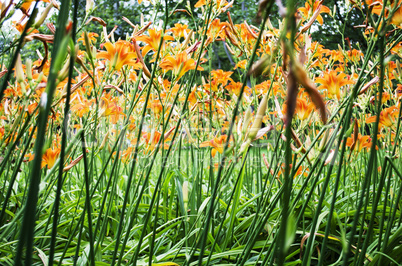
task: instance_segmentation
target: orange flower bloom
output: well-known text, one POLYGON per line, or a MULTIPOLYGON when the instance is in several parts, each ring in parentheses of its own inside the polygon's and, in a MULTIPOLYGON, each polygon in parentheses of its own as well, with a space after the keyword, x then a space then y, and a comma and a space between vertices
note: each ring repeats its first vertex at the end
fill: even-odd
POLYGON ((225 22, 220 22, 220 19, 214 19, 210 24, 207 31, 208 39, 207 44, 219 37, 225 37, 224 28, 225 24, 226 25, 228 24, 225 22))
POLYGON ((235 69, 239 68, 243 69, 247 69, 246 68, 248 62, 245 58, 245 60, 242 60, 238 62, 234 68, 235 69))
MULTIPOLYGON (((153 29, 148 29, 149 36, 144 35, 136 38, 137 41, 141 41, 147 44, 143 47, 142 52, 142 56, 145 56, 150 50, 157 51, 159 47, 160 40, 162 33, 162 31, 157 31, 153 29)), ((174 39, 173 37, 168 35, 164 35, 163 39, 166 41, 168 40, 173 41, 174 39)), ((161 47, 162 51, 164 46, 161 47)))
MULTIPOLYGON (((51 149, 53 148, 48 148, 45 152, 42 157, 41 167, 44 168, 47 164, 48 169, 51 169, 54 165, 59 156, 61 149, 59 148, 51 149)), ((32 161, 34 158, 34 154, 27 154, 26 157, 28 157, 28 161, 32 161)))
POLYGON ((227 85, 228 82, 231 81, 233 82, 233 80, 229 77, 234 73, 230 71, 227 72, 220 69, 217 70, 212 70, 211 73, 212 79, 216 81, 218 84, 222 84, 223 86, 227 85))
POLYGON ((60 152, 61 152, 60 148, 50 149, 52 148, 50 148, 45 151, 45 152, 42 159, 42 163, 41 164, 42 168, 47 165, 50 170, 54 165, 59 156, 60 152))
POLYGON ((367 135, 366 136, 362 136, 359 132, 357 138, 354 142, 353 137, 348 137, 347 139, 346 146, 351 147, 351 149, 353 145, 353 150, 356 150, 357 152, 361 152, 362 149, 371 147, 371 137, 367 135))
MULTIPOLYGON (((379 121, 379 128, 386 127, 390 128, 394 126, 396 124, 398 116, 399 111, 397 107, 396 106, 392 106, 388 108, 386 108, 381 111, 379 121)), ((368 118, 367 117, 366 123, 375 123, 376 119, 377 116, 372 116, 368 118)))
POLYGON ((316 78, 316 82, 323 84, 317 88, 320 90, 325 89, 326 89, 329 95, 332 96, 336 96, 339 101, 340 99, 341 93, 340 88, 348 84, 353 84, 353 82, 346 78, 346 74, 344 73, 337 74, 337 71, 330 70, 332 71, 326 73, 325 72, 323 77, 316 78))
MULTIPOLYGON (((96 33, 92 32, 88 32, 88 37, 91 45, 93 41, 95 44, 97 41, 97 39, 96 38, 100 36, 96 33)), ((85 43, 85 33, 84 31, 81 35, 81 37, 76 41, 79 42, 81 41, 84 45, 85 43)))
POLYGON ((310 116, 313 111, 315 106, 314 103, 310 102, 308 102, 303 98, 298 98, 296 104, 296 108, 295 110, 296 114, 300 120, 305 120, 310 117, 310 116))
MULTIPOLYGON (((321 5, 321 9, 319 13, 330 13, 330 9, 326 6, 320 4, 324 1, 321 1, 310 0, 305 2, 305 7, 302 7, 298 9, 298 10, 306 20, 313 15, 313 14, 321 5)), ((323 19, 321 15, 319 15, 317 16, 317 20, 322 26, 323 24, 323 19)))
POLYGON ((153 110, 154 114, 158 115, 162 112, 163 108, 163 107, 159 99, 156 99, 152 101, 149 105, 149 107, 153 110))
MULTIPOLYGON (((384 91, 382 94, 381 104, 382 103, 384 103, 388 101, 389 99, 390 101, 391 96, 388 92, 384 91)), ((375 99, 379 97, 379 93, 378 92, 376 97, 374 96, 373 95, 370 99, 370 101, 373 105, 375 101, 375 99)))
MULTIPOLYGON (((240 82, 231 82, 230 84, 226 86, 226 89, 231 92, 235 94, 237 96, 241 95, 240 94, 240 92, 242 85, 242 83, 240 82)), ((244 90, 245 92, 250 89, 250 88, 246 86, 244 90)))
MULTIPOLYGON (((196 61, 194 59, 190 58, 188 54, 184 51, 174 56, 166 56, 162 61, 160 64, 160 67, 165 70, 172 70, 173 74, 173 75, 177 77, 177 79, 181 78, 184 74, 190 70, 191 70, 195 69, 196 65, 196 61)), ((197 70, 203 70, 203 68, 199 66, 197 70)))
POLYGON ((119 71, 123 65, 128 65, 132 66, 136 69, 140 69, 142 65, 138 62, 134 47, 128 41, 120 40, 113 44, 109 42, 105 43, 104 45, 107 51, 102 51, 97 54, 97 59, 107 59, 109 62, 109 69, 111 70, 113 69, 119 71))
MULTIPOLYGON (((310 102, 309 102, 303 98, 297 98, 296 104, 295 113, 299 119, 303 121, 304 120, 308 119, 313 111, 314 111, 315 107, 314 103, 310 102)), ((287 104, 284 104, 283 107, 282 113, 286 113, 287 111, 287 104)))
POLYGON ((354 62, 358 62, 360 61, 362 56, 363 56, 363 54, 360 50, 352 49, 351 51, 347 51, 347 56, 348 54, 349 60, 350 60, 354 62))
MULTIPOLYGON (((154 150, 159 142, 162 135, 161 133, 157 131, 153 131, 152 133, 148 132, 143 134, 143 138, 148 147, 147 148, 145 152, 147 153, 154 150)), ((170 140, 171 139, 165 136, 163 147, 164 149, 168 149, 169 148, 169 144, 165 142, 170 140)))
POLYGON ((206 5, 206 0, 199 0, 195 5, 194 7, 196 8, 206 5))
MULTIPOLYGON (((267 80, 255 86, 255 91, 259 94, 263 94, 267 93, 271 86, 271 81, 269 80, 267 80)), ((279 82, 274 81, 272 87, 271 92, 274 96, 278 96, 276 95, 280 94, 280 96, 285 96, 285 92, 283 90, 279 82)))
MULTIPOLYGON (((19 22, 17 22, 13 21, 13 24, 16 29, 22 34, 23 30, 24 32, 25 26, 26 26, 28 21, 27 21, 23 24, 22 24, 19 22)), ((35 29, 31 32, 31 34, 35 33, 39 33, 39 31, 35 29)), ((26 30, 28 31, 26 32, 30 32, 32 29, 32 28, 30 28, 26 30)))
POLYGON ((102 97, 100 105, 100 112, 103 117, 111 116, 111 123, 116 124, 118 120, 120 115, 126 116, 123 112, 121 107, 117 105, 117 100, 113 99, 112 101, 110 94, 105 95, 107 96, 102 97))
POLYGON ((185 37, 185 33, 189 33, 191 31, 189 30, 187 25, 184 25, 179 23, 175 23, 175 27, 172 28, 167 31, 171 31, 173 34, 175 36, 179 38, 181 37, 185 37))
MULTIPOLYGON (((381 15, 383 7, 383 0, 366 0, 367 5, 372 8, 372 13, 376 14, 377 15, 381 15)), ((393 24, 397 26, 397 27, 401 27, 402 25, 402 7, 399 7, 395 12, 392 17, 391 20, 391 24, 393 24)), ((388 18, 390 11, 401 4, 402 0, 396 1, 392 0, 394 1, 390 1, 392 5, 385 7, 385 16, 388 18)), ((363 1, 361 5, 364 5, 363 1)), ((389 5, 389 1, 388 4, 389 5)))
POLYGON ((81 118, 90 111, 90 107, 91 107, 95 100, 96 99, 89 100, 85 98, 81 101, 80 99, 77 103, 73 103, 71 107, 71 111, 75 113, 81 118))
MULTIPOLYGON (((195 4, 194 8, 195 6, 196 8, 204 6, 210 3, 210 1, 204 0, 200 0, 195 4)), ((225 0, 216 0, 216 9, 218 9, 222 7, 227 4, 227 1, 225 0)))
MULTIPOLYGON (((398 8, 393 15, 391 21, 392 24, 394 24, 400 28, 402 27, 402 6, 398 8)), ((398 6, 401 4, 402 0, 399 0, 397 4, 393 6, 393 7, 398 6)))
POLYGON ((227 140, 227 135, 222 135, 219 137, 215 137, 214 139, 202 142, 200 145, 200 147, 212 147, 212 157, 215 157, 217 151, 218 152, 221 154, 223 153, 225 144, 227 140))
MULTIPOLYGON (((28 15, 28 11, 31 6, 31 4, 35 1, 33 0, 24 0, 22 6, 21 4, 20 9, 24 14, 28 15)), ((40 0, 43 2, 50 3, 50 1, 48 0, 40 0)))

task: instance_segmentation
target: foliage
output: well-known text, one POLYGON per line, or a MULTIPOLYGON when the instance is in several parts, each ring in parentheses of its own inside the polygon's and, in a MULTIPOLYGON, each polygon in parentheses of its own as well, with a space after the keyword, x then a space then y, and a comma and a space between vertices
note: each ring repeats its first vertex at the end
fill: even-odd
POLYGON ((43 0, 44 9, 35 17, 38 7, 32 0, 16 4, 1 1, 1 27, 14 20, 11 13, 16 10, 25 14, 14 26, 19 33, 2 52, 0 75, 0 185, 2 203, 0 213, 0 264, 146 265, 271 265, 275 264, 362 265, 396 264, 402 261, 401 168, 402 30, 402 2, 320 1, 260 1, 259 5, 250 2, 230 3, 224 0, 179 2, 171 1, 141 1, 128 3, 113 1, 85 2, 64 0, 60 3, 43 0), (42 48, 40 57, 34 50, 42 48))

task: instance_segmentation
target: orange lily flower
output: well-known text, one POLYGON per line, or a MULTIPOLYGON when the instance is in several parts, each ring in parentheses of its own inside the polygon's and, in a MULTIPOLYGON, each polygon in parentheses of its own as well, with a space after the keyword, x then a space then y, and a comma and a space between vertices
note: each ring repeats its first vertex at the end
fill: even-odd
MULTIPOLYGON (((158 118, 162 112, 163 108, 163 107, 160 100, 158 99, 156 99, 152 101, 148 104, 148 107, 152 109, 153 112, 158 118)), ((165 112, 169 110, 168 109, 165 105, 165 112)))
POLYGON ((338 61, 339 63, 343 63, 344 61, 344 57, 342 51, 336 50, 331 50, 329 51, 330 59, 334 62, 338 61))
MULTIPOLYGON (((23 30, 24 32, 25 26, 26 26, 28 21, 27 21, 23 24, 20 23, 22 22, 17 22, 13 21, 13 24, 16 29, 22 34, 23 30)), ((31 34, 35 33, 39 33, 40 32, 36 29, 34 29, 31 33, 31 34)), ((27 28, 27 32, 31 31, 32 29, 33 28, 29 28, 28 30, 27 28)))
POLYGON ((339 73, 338 75, 337 71, 331 70, 330 72, 324 73, 323 77, 316 78, 316 82, 323 84, 322 85, 318 87, 319 90, 326 89, 329 95, 332 96, 336 96, 339 101, 340 99, 341 93, 340 88, 348 84, 353 84, 353 82, 346 78, 346 74, 344 73, 339 73))
POLYGON ((352 49, 351 51, 347 51, 347 56, 348 54, 349 60, 351 60, 353 62, 358 62, 360 61, 362 56, 364 56, 362 52, 360 50, 352 49))
POLYGON ((143 66, 138 62, 134 47, 129 41, 120 40, 113 44, 109 42, 105 43, 104 45, 107 51, 102 51, 97 54, 97 59, 107 59, 109 62, 109 69, 111 70, 113 69, 119 71, 123 65, 128 65, 132 66, 136 69, 139 69, 143 66))
POLYGON ((110 95, 109 94, 103 97, 102 97, 100 105, 100 112, 102 117, 112 116, 111 117, 111 123, 116 124, 118 120, 120 115, 126 116, 123 112, 121 107, 117 105, 117 100, 112 100, 110 95))
MULTIPOLYGON (((157 31, 153 29, 148 29, 149 36, 143 35, 136 38, 137 41, 141 41, 147 44, 143 47, 142 52, 142 56, 145 56, 150 50, 157 51, 159 47, 160 39, 162 35, 162 31, 157 31)), ((173 37, 168 35, 164 35, 163 39, 166 41, 168 40, 173 41, 174 39, 173 37)), ((164 45, 163 47, 162 45, 162 51, 163 49, 164 45)))
MULTIPOLYGON (((397 27, 401 28, 402 26, 402 6, 398 8, 393 15, 391 21, 391 23, 396 25, 397 27)), ((396 1, 394 7, 397 6, 399 6, 401 4, 402 0, 399 0, 397 3, 396 1)))
POLYGON ((234 68, 235 69, 239 68, 243 69, 247 69, 246 68, 248 62, 245 58, 245 60, 242 60, 238 62, 234 68))
MULTIPOLYGON (((90 44, 92 44, 93 41, 95 44, 97 40, 96 38, 100 36, 96 33, 92 32, 88 32, 88 37, 90 42, 91 42, 90 44)), ((85 33, 84 31, 81 35, 81 37, 76 41, 79 42, 81 41, 84 45, 85 43, 85 33)))
MULTIPOLYGON (((233 93, 237 96, 241 95, 240 94, 240 92, 242 85, 242 83, 240 82, 232 82, 224 88, 228 89, 227 90, 233 93)), ((246 86, 244 90, 245 93, 247 91, 250 90, 250 88, 246 86)))
MULTIPOLYGON (((379 121, 379 128, 386 127, 390 128, 396 124, 398 116, 399 111, 397 107, 396 106, 392 106, 390 107, 385 109, 381 111, 379 121)), ((366 123, 375 123, 376 119, 377 116, 372 116, 368 118, 367 117, 366 123)))
POLYGON ((199 0, 195 5, 194 7, 196 8, 206 5, 206 0, 199 0))
MULTIPOLYGON (((385 90, 382 94, 381 103, 384 103, 391 99, 391 95, 386 91, 385 90)), ((370 101, 373 105, 375 101, 375 99, 379 97, 379 93, 378 92, 376 97, 372 96, 370 99, 370 101)))
MULTIPOLYGON (((143 134, 143 138, 148 147, 147 148, 145 152, 147 153, 154 150, 156 146, 159 142, 162 135, 161 133, 155 130, 155 131, 151 133, 149 132, 143 134)), ((163 147, 164 149, 168 149, 170 145, 165 142, 171 140, 165 136, 163 147)))
POLYGON ((310 117, 311 113, 314 111, 315 107, 314 103, 310 102, 307 102, 304 98, 298 98, 296 104, 296 108, 295 110, 296 114, 300 120, 305 120, 310 117))
POLYGON ((190 32, 190 30, 187 25, 184 25, 179 23, 175 23, 175 27, 172 28, 167 30, 172 32, 174 36, 179 37, 177 38, 185 37, 185 32, 186 34, 190 32))
POLYGON ((220 19, 214 19, 210 24, 208 28, 207 34, 208 38, 206 45, 207 45, 217 38, 220 37, 224 38, 225 36, 224 26, 228 25, 227 24, 226 22, 221 22, 220 19))
MULTIPOLYGON (((42 157, 41 167, 44 168, 47 164, 48 169, 51 169, 54 165, 59 156, 61 149, 59 148, 51 149, 53 148, 48 148, 45 152, 42 157)), ((28 157, 28 161, 32 161, 34 158, 34 154, 27 154, 26 157, 28 157)))
MULTIPOLYGON (((200 0, 195 4, 194 8, 195 6, 196 8, 204 6, 210 3, 210 1, 204 0, 200 0)), ((227 4, 227 1, 225 0, 216 0, 216 9, 218 9, 222 7, 226 4, 227 4)))
POLYGON ((231 81, 233 82, 233 80, 229 77, 234 73, 230 71, 224 71, 220 69, 217 70, 212 70, 211 73, 212 79, 215 80, 218 84, 222 84, 223 86, 227 85, 228 82, 231 81))
POLYGON ((371 137, 368 135, 362 136, 359 132, 356 140, 353 140, 353 137, 348 137, 347 139, 346 146, 353 148, 353 150, 356 150, 357 152, 361 152, 362 149, 371 147, 371 137))
MULTIPOLYGON (((367 5, 372 8, 372 13, 379 15, 381 14, 383 7, 383 1, 381 0, 367 0, 367 5)), ((401 28, 402 24, 402 7, 399 7, 395 12, 392 17, 391 20, 391 24, 393 24, 401 28)), ((391 6, 386 7, 385 12, 385 16, 389 17, 390 10, 394 10, 393 9, 401 4, 402 0, 398 0, 400 1, 391 1, 391 6)))
POLYGON ((56 148, 54 149, 48 148, 50 149, 47 149, 43 156, 41 165, 42 167, 42 168, 47 165, 49 169, 53 167, 55 163, 58 158, 61 151, 60 148, 56 148))
POLYGON ((71 107, 71 111, 74 112, 81 118, 86 114, 89 112, 91 107, 94 102, 94 99, 90 100, 89 100, 85 98, 83 100, 78 102, 79 103, 73 103, 71 107))
MULTIPOLYGON (((194 106, 194 103, 195 105, 198 101, 198 98, 196 90, 193 90, 188 97, 188 101, 189 101, 191 105, 189 106, 194 106)), ((184 99, 183 100, 184 102, 184 99)))
MULTIPOLYGON (((26 15, 28 15, 28 11, 31 6, 31 4, 35 1, 33 0, 25 0, 21 6, 20 5, 20 10, 26 15)), ((50 3, 50 1, 48 0, 40 0, 43 2, 50 3)))
MULTIPOLYGON (((255 91, 259 94, 263 94, 267 93, 270 88, 271 84, 271 80, 267 80, 255 86, 255 91)), ((282 96, 285 96, 285 93, 281 86, 279 82, 274 81, 272 87, 272 91, 271 91, 275 96, 279 94, 278 93, 282 96)))
MULTIPOLYGON (((305 2, 305 7, 302 7, 297 10, 303 15, 303 17, 306 19, 313 15, 313 14, 317 9, 321 7, 320 14, 323 13, 330 13, 330 9, 326 6, 322 5, 322 3, 323 1, 320 1, 310 0, 305 2)), ((323 19, 321 15, 319 15, 317 16, 317 20, 322 26, 323 24, 323 19)))
MULTIPOLYGON (((308 102, 303 98, 297 98, 295 112, 298 118, 303 121, 304 120, 308 119, 313 111, 314 111, 315 107, 314 103, 310 102, 308 102)), ((287 104, 284 104, 283 108, 282 113, 286 113, 287 111, 287 104)))
POLYGON ((222 154, 224 150, 224 146, 227 140, 227 135, 221 135, 221 136, 213 138, 212 140, 205 141, 200 144, 200 147, 212 147, 212 157, 215 157, 217 151, 218 152, 221 154, 222 154))
MULTIPOLYGON (((177 79, 181 78, 184 74, 190 70, 191 70, 195 69, 196 65, 196 61, 190 57, 189 56, 184 50, 183 52, 182 52, 175 56, 166 56, 162 61, 160 64, 160 67, 165 70, 172 70, 173 74, 173 75, 177 77, 177 79)), ((203 68, 199 66, 197 70, 203 70, 203 68)))

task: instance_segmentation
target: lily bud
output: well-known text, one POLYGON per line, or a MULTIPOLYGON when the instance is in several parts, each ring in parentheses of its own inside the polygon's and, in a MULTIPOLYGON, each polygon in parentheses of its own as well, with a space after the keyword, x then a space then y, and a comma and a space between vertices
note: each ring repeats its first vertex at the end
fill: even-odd
POLYGON ((181 51, 182 49, 183 51, 185 47, 186 48, 191 39, 193 34, 193 30, 191 30, 187 36, 183 44, 182 45, 181 51))
POLYGON ((184 181, 183 184, 182 188, 183 196, 183 200, 185 204, 188 202, 188 181, 184 181))
POLYGON ((255 77, 260 76, 267 69, 271 62, 270 58, 271 57, 266 54, 264 56, 259 59, 256 63, 254 63, 249 72, 248 75, 252 75, 255 77))
POLYGON ((91 62, 93 62, 93 57, 94 59, 92 52, 89 37, 87 32, 84 32, 84 36, 85 46, 88 57, 91 62))
POLYGON ((17 60, 15 64, 15 71, 17 82, 21 84, 22 83, 23 83, 25 79, 22 63, 20 54, 18 54, 17 60))
POLYGON ((101 151, 105 146, 108 139, 109 133, 109 131, 108 131, 103 140, 99 148, 99 151, 101 151))
POLYGON ((58 75, 58 78, 57 78, 59 82, 63 81, 66 77, 67 78, 69 71, 70 59, 69 59, 70 57, 68 56, 66 61, 63 67, 60 71, 58 75))
POLYGON ((262 120, 265 114, 267 108, 268 94, 269 93, 266 93, 261 101, 259 106, 257 112, 255 119, 251 128, 248 134, 248 137, 251 141, 255 139, 259 130, 260 130, 262 122, 262 120))
POLYGON ((251 107, 249 107, 246 112, 245 115, 244 122, 242 126, 242 133, 244 134, 246 131, 250 122, 251 116, 251 107))
POLYGON ((40 27, 43 23, 47 17, 50 11, 53 7, 53 3, 50 3, 45 9, 42 13, 40 17, 36 22, 34 26, 36 29, 40 27))
POLYGON ((26 74, 29 81, 31 81, 33 79, 32 74, 32 61, 31 59, 27 59, 26 62, 26 74))
POLYGON ((249 137, 241 146, 239 151, 239 155, 245 154, 243 153, 246 152, 248 147, 249 147, 251 143, 251 139, 249 137))
POLYGON ((86 15, 87 15, 93 10, 94 6, 94 4, 95 4, 93 0, 86 0, 86 8, 85 6, 86 15))

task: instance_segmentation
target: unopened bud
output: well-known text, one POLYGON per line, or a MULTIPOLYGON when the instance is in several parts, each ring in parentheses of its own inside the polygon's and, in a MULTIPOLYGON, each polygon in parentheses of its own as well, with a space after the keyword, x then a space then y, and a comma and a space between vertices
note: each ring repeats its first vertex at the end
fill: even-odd
POLYGON ((256 114, 255 119, 249 132, 248 137, 252 142, 255 138, 256 138, 257 134, 260 129, 262 124, 262 120, 265 114, 267 106, 268 97, 268 93, 266 93, 261 101, 256 114))
POLYGON ((184 181, 183 184, 182 188, 183 196, 183 202, 186 204, 188 201, 188 181, 184 181))
POLYGON ((251 143, 251 139, 249 137, 241 146, 239 151, 239 155, 240 155, 244 154, 247 150, 251 143))
POLYGON ((17 82, 21 84, 22 83, 23 83, 25 79, 22 63, 20 54, 18 54, 16 63, 15 64, 15 71, 17 82))
POLYGON ((40 83, 42 81, 44 74, 43 72, 40 72, 36 80, 36 83, 40 83))
POLYGON ((87 15, 93 10, 94 6, 94 4, 95 4, 93 0, 86 0, 86 8, 85 6, 86 15, 87 15))
POLYGON ((31 59, 27 59, 26 62, 26 74, 29 81, 31 81, 33 79, 32 74, 32 61, 31 59))
POLYGON ((63 81, 67 77, 69 73, 70 57, 68 56, 63 67, 60 71, 58 75, 58 78, 56 78, 60 81, 59 82, 63 81))
POLYGON ((250 122, 251 116, 252 110, 251 112, 251 107, 249 107, 246 112, 245 115, 244 122, 242 128, 242 133, 244 134, 246 131, 250 122))
POLYGON ((184 206, 184 215, 187 215, 188 203, 188 181, 184 181, 182 187, 183 200, 184 206))
POLYGON ((250 70, 248 74, 257 77, 263 74, 270 64, 271 63, 270 56, 269 57, 266 53, 264 56, 259 59, 256 63, 254 63, 250 70))
POLYGON ((402 72, 399 60, 396 60, 397 72, 400 79, 402 79, 402 72))
POLYGON ((39 28, 43 23, 47 17, 50 11, 53 7, 53 3, 50 3, 45 9, 42 13, 40 17, 36 22, 34 26, 35 28, 39 28))
POLYGON ((86 51, 88 55, 89 60, 92 62, 93 62, 93 57, 94 59, 91 48, 91 43, 89 39, 88 33, 86 32, 84 32, 84 38, 86 51))
POLYGON ((193 30, 191 30, 187 36, 182 46, 182 50, 184 50, 187 46, 191 39, 193 34, 193 30))
POLYGON ((107 140, 108 140, 109 132, 110 131, 108 131, 103 140, 99 148, 99 150, 102 150, 106 144, 107 140))

